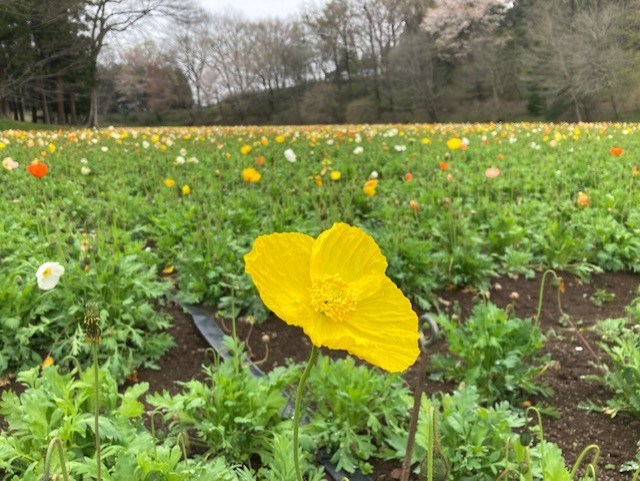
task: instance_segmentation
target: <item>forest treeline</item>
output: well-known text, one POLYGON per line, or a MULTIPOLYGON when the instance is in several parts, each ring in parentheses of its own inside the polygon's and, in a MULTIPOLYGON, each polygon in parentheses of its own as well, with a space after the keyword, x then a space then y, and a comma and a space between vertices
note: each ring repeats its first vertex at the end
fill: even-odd
POLYGON ((99 116, 116 123, 176 123, 191 124, 384 122, 543 119, 580 121, 640 118, 640 0, 330 0, 306 5, 295 16, 251 20, 238 13, 207 13, 193 3, 171 0, 0 0, 0 95, 2 116, 50 123, 98 125, 99 116), (130 31, 142 28, 134 38, 130 31))

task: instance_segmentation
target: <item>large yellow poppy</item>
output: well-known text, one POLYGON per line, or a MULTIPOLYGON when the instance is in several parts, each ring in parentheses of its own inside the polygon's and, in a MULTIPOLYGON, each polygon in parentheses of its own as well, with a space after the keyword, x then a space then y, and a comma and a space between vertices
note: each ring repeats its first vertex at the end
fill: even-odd
POLYGON ((251 252, 245 255, 246 272, 250 274, 265 305, 288 324, 301 327, 316 346, 344 350, 381 368, 391 372, 402 371, 412 365, 418 357, 418 319, 409 301, 400 290, 386 275, 387 262, 375 241, 360 229, 343 223, 336 223, 316 239, 301 233, 278 233, 257 237, 251 252))

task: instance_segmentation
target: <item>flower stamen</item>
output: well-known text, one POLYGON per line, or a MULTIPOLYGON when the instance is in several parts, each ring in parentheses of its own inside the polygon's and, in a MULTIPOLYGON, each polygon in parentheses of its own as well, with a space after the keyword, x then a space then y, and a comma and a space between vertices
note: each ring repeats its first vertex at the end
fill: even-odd
POLYGON ((341 322, 347 320, 356 309, 357 303, 355 295, 349 285, 337 276, 323 276, 320 279, 313 281, 310 296, 310 302, 312 307, 315 311, 323 314, 335 321, 341 322))

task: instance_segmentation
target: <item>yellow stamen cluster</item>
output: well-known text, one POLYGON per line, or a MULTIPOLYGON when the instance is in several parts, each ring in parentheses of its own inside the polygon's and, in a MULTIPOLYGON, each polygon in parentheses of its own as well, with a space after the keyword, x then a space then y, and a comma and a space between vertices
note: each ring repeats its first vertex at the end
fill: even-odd
POLYGON ((341 279, 337 276, 325 276, 313 282, 310 295, 310 304, 315 311, 323 314, 335 321, 342 321, 347 320, 356 309, 357 303, 355 295, 351 288, 341 279))

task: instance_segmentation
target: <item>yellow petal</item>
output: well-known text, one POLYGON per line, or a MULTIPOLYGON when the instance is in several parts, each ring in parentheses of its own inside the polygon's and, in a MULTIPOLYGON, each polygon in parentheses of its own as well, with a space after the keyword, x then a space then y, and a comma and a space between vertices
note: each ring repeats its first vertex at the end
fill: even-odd
POLYGON ((311 280, 309 270, 312 247, 315 239, 307 235, 299 233, 277 233, 258 237, 254 243, 252 251, 244 256, 246 273, 250 274, 264 304, 281 319, 291 325, 300 326, 312 321, 319 315, 309 306, 309 291, 311 287, 311 280))
POLYGON ((173 265, 171 265, 166 267, 162 270, 162 274, 167 275, 169 275, 173 273, 175 269, 173 265))
POLYGON ((337 276, 347 283, 354 292, 357 299, 368 296, 379 289, 387 267, 387 262, 374 240, 360 229, 344 223, 336 223, 331 228, 320 235, 313 246, 311 258, 311 279, 317 279, 327 276, 337 276))
POLYGON ((54 364, 54 360, 52 356, 47 356, 42 363, 42 368, 44 368, 52 366, 54 364))
POLYGON ((419 336, 417 315, 413 310, 409 301, 390 279, 385 278, 381 289, 369 298, 360 302, 354 314, 347 321, 341 322, 326 320, 303 328, 314 344, 334 349, 346 350, 351 354, 390 372, 400 372, 411 366, 416 360, 419 354, 418 341, 419 336))

